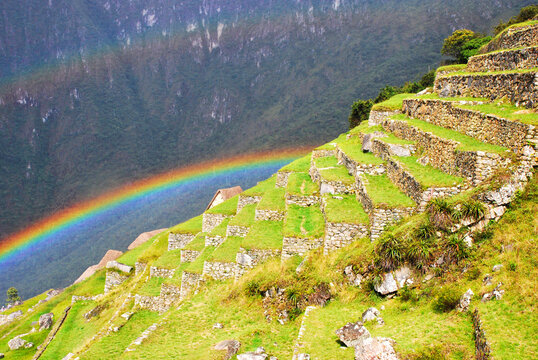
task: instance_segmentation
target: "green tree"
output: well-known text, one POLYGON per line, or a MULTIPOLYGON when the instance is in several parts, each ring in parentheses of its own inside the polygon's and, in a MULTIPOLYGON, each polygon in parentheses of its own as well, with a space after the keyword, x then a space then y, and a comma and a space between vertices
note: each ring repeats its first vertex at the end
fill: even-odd
POLYGON ((444 55, 452 57, 459 63, 466 63, 468 59, 463 53, 464 46, 471 40, 484 37, 483 35, 479 34, 467 29, 460 29, 462 30, 457 30, 450 36, 444 40, 443 46, 441 52, 444 55))
POLYGON ((538 13, 538 5, 531 5, 521 9, 518 15, 511 18, 505 23, 501 20, 499 24, 494 29, 496 35, 498 34, 511 25, 527 21, 534 18, 538 13))
POLYGON ((6 303, 8 304, 12 304, 16 302, 21 300, 20 295, 19 297, 18 290, 14 287, 10 287, 7 291, 7 298, 6 303))
POLYGON ((466 63, 470 57, 476 55, 481 47, 489 42, 492 38, 488 36, 484 37, 472 39, 466 42, 462 47, 461 53, 463 58, 464 58, 466 63))
POLYGON ((350 114, 348 118, 349 122, 349 128, 351 129, 359 125, 363 121, 368 119, 371 109, 373 105, 373 101, 371 99, 367 100, 361 100, 359 99, 352 104, 351 110, 350 114))

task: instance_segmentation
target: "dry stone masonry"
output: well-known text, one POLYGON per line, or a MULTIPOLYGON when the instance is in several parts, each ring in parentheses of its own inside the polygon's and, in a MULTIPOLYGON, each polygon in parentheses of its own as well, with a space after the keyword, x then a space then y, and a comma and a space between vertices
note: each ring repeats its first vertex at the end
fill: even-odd
POLYGON ((241 248, 236 256, 236 261, 241 267, 246 268, 251 268, 259 264, 272 257, 279 257, 281 252, 280 249, 245 249, 241 248))
POLYGON ((174 269, 161 268, 153 266, 151 266, 150 269, 150 277, 168 278, 172 278, 174 274, 174 269))
POLYGON ((229 215, 221 214, 203 213, 203 218, 202 231, 208 233, 225 220, 224 219, 232 217, 229 215))
POLYGON ((282 255, 282 259, 286 259, 292 257, 296 255, 303 256, 308 252, 314 249, 318 248, 323 245, 323 238, 314 239, 291 237, 283 237, 282 255))
POLYGON ((118 286, 128 279, 128 276, 120 273, 116 271, 107 271, 106 275, 105 282, 104 292, 107 293, 113 289, 114 288, 118 286))
POLYGON ((203 277, 209 277, 215 280, 223 280, 231 278, 235 278, 242 275, 242 269, 240 265, 236 263, 229 262, 205 261, 203 267, 203 277))
POLYGON ((195 238, 195 234, 185 233, 170 233, 168 239, 168 251, 172 250, 181 249, 183 248, 195 238))
POLYGON ((223 243, 225 241, 225 237, 219 235, 216 235, 212 236, 206 236, 205 239, 205 246, 211 246, 216 247, 223 243))
POLYGON ((480 51, 483 54, 502 49, 511 49, 521 47, 528 47, 538 45, 538 24, 525 27, 508 28, 498 37, 483 47, 480 51))
POLYGON ((188 272, 183 272, 181 281, 180 298, 182 300, 186 298, 192 291, 196 289, 201 280, 201 274, 194 273, 188 272))
POLYGON ((261 200, 261 196, 249 196, 239 195, 237 209, 237 214, 244 206, 252 204, 256 204, 261 200))
POLYGON ((255 220, 258 221, 267 220, 276 221, 280 221, 284 220, 285 213, 283 211, 273 210, 260 209, 256 209, 255 212, 255 220))
POLYGON ((286 203, 287 205, 294 204, 303 207, 307 207, 312 205, 319 204, 321 198, 317 195, 303 196, 298 195, 294 195, 287 193, 286 196, 286 203))
POLYGON ((530 69, 538 67, 538 46, 520 49, 510 50, 474 56, 469 59, 467 66, 467 71, 478 72, 482 72, 486 71, 490 72, 497 71, 502 71, 516 69, 530 69))
POLYGON ((278 173, 277 171, 276 185, 274 186, 284 188, 286 187, 288 182, 288 178, 291 172, 279 171, 278 173))
POLYGON ((393 116, 401 113, 402 112, 398 110, 392 111, 380 111, 372 110, 370 113, 368 122, 369 126, 375 126, 380 124, 384 121, 388 119, 393 116))
POLYGON ((367 237, 369 232, 367 224, 358 224, 336 223, 326 222, 325 228, 324 249, 324 253, 327 254, 331 251, 344 247, 352 243, 356 239, 367 237))
POLYGON ((190 250, 181 250, 181 257, 180 259, 181 263, 189 262, 193 262, 201 253, 200 251, 190 250))
POLYGON ((232 225, 228 225, 227 228, 226 236, 230 237, 231 236, 241 237, 245 237, 248 233, 250 229, 249 227, 240 226, 232 225))

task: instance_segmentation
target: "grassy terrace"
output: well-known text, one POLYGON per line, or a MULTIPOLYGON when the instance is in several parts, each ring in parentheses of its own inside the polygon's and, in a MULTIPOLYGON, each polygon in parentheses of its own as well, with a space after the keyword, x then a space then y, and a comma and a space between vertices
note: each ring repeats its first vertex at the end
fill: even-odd
MULTIPOLYGON (((139 252, 135 252, 135 254, 129 256, 128 260, 131 261, 134 257, 134 255, 138 254, 136 261, 143 263, 148 263, 160 257, 163 253, 167 251, 168 247, 168 238, 169 232, 165 231, 158 235, 154 238, 153 242, 149 241, 147 243, 149 244, 147 248, 143 249, 139 252)), ((201 229, 201 215, 200 217, 200 231, 201 229)))
POLYGON ((215 247, 211 246, 206 246, 208 247, 205 247, 201 254, 196 259, 196 260, 190 263, 186 263, 185 269, 183 270, 187 272, 201 274, 203 270, 203 266, 204 262, 209 260, 215 250, 215 247))
POLYGON ((466 68, 467 64, 454 64, 452 65, 448 65, 437 68, 436 73, 447 71, 451 71, 449 72, 456 71, 460 71, 466 68))
POLYGON ((413 156, 407 157, 393 157, 425 188, 434 187, 449 187, 464 183, 463 178, 447 174, 429 165, 424 166, 417 162, 417 158, 413 156))
POLYGON ((307 196, 312 195, 319 193, 319 189, 317 185, 311 180, 310 176, 306 173, 293 173, 289 175, 288 182, 286 188, 286 192, 293 195, 303 196, 307 196))
POLYGON ((386 175, 373 176, 365 174, 364 176, 368 183, 365 184, 366 190, 374 205, 375 206, 379 206, 392 208, 403 207, 412 207, 416 205, 414 201, 393 184, 386 175))
POLYGON ((243 207, 236 216, 235 216, 229 221, 228 225, 238 226, 249 227, 254 223, 255 215, 256 204, 250 204, 243 207))
POLYGON ((327 157, 322 157, 314 159, 314 163, 316 167, 320 169, 323 168, 329 168, 338 166, 338 159, 334 156, 329 156, 327 157))
POLYGON ((428 99, 439 100, 457 102, 464 101, 485 102, 490 102, 490 100, 485 98, 469 97, 440 97, 438 94, 434 93, 430 93, 432 94, 416 95, 410 98, 415 99, 428 99))
POLYGON ((372 108, 373 111, 392 111, 401 110, 402 108, 402 103, 404 99, 414 96, 415 94, 404 93, 402 94, 398 94, 380 103, 374 104, 372 108))
POLYGON ((278 171, 280 172, 308 172, 310 165, 311 155, 309 152, 309 154, 303 157, 298 159, 283 167, 278 171))
POLYGON ((534 126, 538 126, 538 113, 532 109, 525 109, 511 104, 489 103, 487 104, 476 105, 468 104, 454 104, 455 107, 466 109, 479 111, 486 114, 490 114, 506 119, 516 121, 534 126))
POLYGON ((285 188, 274 188, 267 191, 263 196, 261 200, 257 205, 257 209, 281 211, 285 211, 285 188))
POLYGON ((369 224, 369 219, 368 215, 364 210, 361 204, 356 199, 355 195, 344 195, 334 196, 330 194, 325 194, 324 197, 325 209, 324 209, 327 222, 339 223, 358 224, 369 224))
POLYGON ((227 237, 225 241, 216 248, 208 258, 207 261, 224 262, 236 262, 236 256, 242 243, 243 239, 242 237, 227 237))
POLYGON ((185 233, 196 234, 202 230, 202 227, 203 215, 199 215, 199 216, 193 218, 171 228, 170 227, 170 232, 173 233, 185 233))
POLYGON ((181 286, 182 275, 184 271, 191 263, 181 263, 179 267, 177 267, 172 278, 165 278, 163 282, 165 284, 173 285, 178 287, 181 286))
POLYGON ((177 249, 179 250, 175 250, 167 251, 156 260, 152 265, 153 266, 160 268, 164 268, 171 269, 176 268, 180 263, 180 251, 182 250, 177 249))
POLYGON ((120 256, 117 260, 119 262, 130 266, 134 266, 137 260, 145 250, 147 250, 152 244, 158 235, 156 235, 144 243, 133 249, 126 252, 120 256))
POLYGON ((384 162, 379 158, 370 153, 366 153, 362 152, 361 147, 361 140, 357 137, 351 137, 351 138, 339 144, 338 147, 351 159, 359 163, 363 164, 367 164, 378 165, 384 162))
POLYGON ((207 233, 199 232, 196 236, 191 242, 184 247, 185 250, 188 250, 201 251, 204 249, 205 245, 205 240, 207 233))
POLYGON ((428 122, 421 120, 407 117, 406 115, 399 114, 391 117, 393 119, 407 122, 410 125, 420 129, 426 132, 430 132, 437 136, 447 139, 451 139, 460 143, 460 144, 457 148, 463 151, 483 151, 492 153, 503 154, 508 150, 507 148, 495 145, 484 143, 476 139, 456 131, 432 124, 428 122))
POLYGON ((237 195, 205 211, 205 213, 212 214, 214 214, 235 215, 237 207, 239 195, 237 195))
POLYGON ((151 277, 138 289, 137 294, 145 296, 159 296, 162 283, 164 282, 164 278, 155 277, 151 277))
POLYGON ((328 169, 320 170, 320 174, 322 178, 328 181, 338 181, 348 185, 354 184, 355 180, 353 176, 349 175, 347 168, 340 165, 336 167, 328 169))
POLYGON ((319 207, 317 206, 302 207, 295 205, 289 205, 284 224, 283 232, 285 236, 290 237, 309 238, 314 239, 323 237, 325 229, 324 228, 325 223, 323 215, 319 207))
POLYGON ((439 77, 443 77, 464 76, 468 75, 475 76, 480 76, 497 75, 506 74, 519 73, 517 74, 526 73, 533 73, 538 71, 538 68, 533 68, 529 69, 517 69, 500 71, 486 72, 472 72, 461 70, 463 71, 457 71, 446 74, 440 75, 439 77))
POLYGON ((356 127, 350 131, 350 134, 368 134, 376 132, 380 132, 384 133, 387 137, 380 138, 383 142, 391 144, 396 144, 403 145, 412 144, 415 142, 396 137, 396 136, 391 133, 387 132, 379 125, 373 126, 369 126, 367 122, 363 122, 362 124, 356 127))
POLYGON ((333 150, 335 149, 335 145, 346 140, 348 133, 343 133, 337 138, 327 143, 316 148, 316 150, 333 150))
POLYGON ((268 179, 265 180, 260 182, 255 186, 251 188, 246 190, 239 195, 242 196, 261 196, 267 191, 275 187, 276 179, 276 175, 274 175, 268 179))
POLYGON ((252 226, 248 234, 241 243, 241 247, 245 249, 279 249, 282 247, 283 235, 283 221, 257 221, 252 226))
POLYGON ((505 49, 500 49, 493 51, 487 53, 474 55, 473 58, 476 58, 486 56, 492 54, 494 54, 506 52, 510 52, 517 51, 529 48, 535 48, 538 46, 533 46, 527 47, 522 46, 513 48, 505 49))
POLYGON ((230 218, 225 218, 221 223, 211 230, 211 232, 207 235, 212 236, 220 236, 225 237, 226 235, 227 226, 230 220, 230 218))

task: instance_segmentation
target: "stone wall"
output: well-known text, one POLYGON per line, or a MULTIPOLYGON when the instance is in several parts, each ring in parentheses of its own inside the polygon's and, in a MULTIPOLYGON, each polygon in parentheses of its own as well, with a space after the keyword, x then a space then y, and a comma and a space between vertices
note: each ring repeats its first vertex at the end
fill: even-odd
POLYGON ((538 67, 538 47, 530 47, 527 48, 512 50, 474 56, 469 59, 466 70, 475 72, 500 71, 518 69, 530 69, 538 67))
POLYGON ((163 313, 167 311, 171 306, 175 300, 167 297, 159 296, 147 296, 136 294, 135 297, 135 306, 152 311, 163 313))
POLYGON ((286 259, 291 257, 295 255, 303 256, 309 251, 318 248, 323 245, 323 238, 315 239, 311 239, 292 237, 283 237, 282 255, 282 259, 286 259))
POLYGON ((228 225, 227 228, 226 236, 231 237, 229 236, 245 237, 248 233, 250 229, 249 227, 232 225, 228 225))
POLYGON ((193 262, 201 253, 200 251, 190 250, 181 250, 181 252, 180 259, 181 263, 189 262, 193 262))
POLYGON ((495 154, 486 153, 482 151, 460 151, 456 149, 460 143, 450 139, 441 138, 429 132, 425 132, 419 129, 409 125, 405 121, 391 120, 383 122, 382 126, 387 130, 404 139, 416 141, 416 145, 422 149, 428 158, 428 163, 440 170, 449 174, 459 176, 467 179, 475 184, 479 183, 492 175, 495 169, 502 165, 506 164, 508 160, 503 160, 499 155, 495 154))
POLYGON ((236 261, 241 267, 246 268, 251 268, 259 264, 272 257, 278 257, 282 251, 279 249, 246 249, 240 248, 240 249, 236 256, 236 261))
POLYGON ((368 236, 368 224, 358 224, 336 223, 326 222, 325 228, 324 251, 325 255, 329 252, 346 246, 352 243, 356 239, 368 236))
POLYGON ((105 284, 104 289, 104 293, 106 293, 110 291, 114 288, 121 284, 128 279, 128 275, 123 275, 116 271, 107 271, 106 274, 105 284))
POLYGON ((491 353, 490 355, 491 350, 486 338, 485 332, 484 332, 479 314, 476 308, 471 314, 473 325, 475 345, 475 358, 478 360, 486 360, 491 358, 491 353))
POLYGON ((371 126, 375 126, 380 124, 385 120, 386 120, 392 116, 396 115, 401 113, 402 112, 397 110, 393 111, 381 111, 372 110, 370 113, 368 123, 371 126))
POLYGON ((413 212, 414 208, 396 208, 390 209, 374 208, 370 215, 370 237, 372 241, 378 239, 384 231, 385 227, 398 221, 405 216, 409 215, 413 212))
POLYGON ((367 213, 371 213, 373 209, 374 208, 373 203, 366 190, 365 184, 366 180, 362 177, 360 175, 356 177, 356 195, 357 201, 359 201, 362 205, 364 209, 367 213))
POLYGON ((355 183, 348 184, 338 181, 334 181, 322 180, 320 184, 320 192, 323 194, 327 193, 334 194, 351 194, 355 193, 355 183))
POLYGON ((205 246, 212 246, 216 247, 223 243, 225 239, 225 237, 218 235, 214 235, 216 236, 206 236, 205 241, 205 246))
POLYGON ((231 278, 236 278, 242 275, 242 269, 240 265, 236 263, 224 262, 215 262, 205 261, 203 268, 203 277, 209 277, 215 280, 223 280, 231 278))
POLYGON ((187 272, 183 272, 182 274, 180 294, 180 299, 182 300, 186 298, 189 294, 191 292, 196 289, 201 279, 201 274, 187 272))
POLYGON ((392 156, 410 156, 416 152, 416 146, 413 144, 406 144, 402 145, 396 144, 391 144, 384 141, 378 138, 372 139, 371 151, 375 156, 379 157, 384 160, 388 159, 392 156))
POLYGON ((287 185, 289 174, 292 172, 284 172, 281 171, 277 172, 276 184, 274 185, 277 187, 285 188, 287 185))
POLYGON ((339 164, 344 165, 352 176, 356 177, 361 174, 379 175, 385 172, 383 164, 373 165, 375 164, 365 164, 359 163, 355 161, 350 158, 339 148, 337 154, 339 164))
POLYGON ((180 300, 181 288, 181 287, 169 284, 163 283, 161 286, 161 291, 159 296, 164 297, 170 300, 176 301, 180 300))
POLYGON ((147 263, 135 262, 135 275, 137 275, 143 272, 145 269, 147 265, 147 263))
POLYGON ((453 106, 451 102, 439 100, 415 99, 410 99, 403 102, 403 109, 405 113, 411 117, 417 118, 445 128, 452 129, 487 143, 507 147, 520 154, 529 139, 538 139, 538 131, 534 126, 512 121, 488 114, 484 114, 478 111, 458 108, 453 106))
POLYGON ((245 206, 251 204, 256 204, 261 200, 261 196, 249 196, 239 195, 237 209, 237 213, 245 206))
POLYGON ((206 232, 208 233, 221 223, 224 219, 231 217, 233 217, 229 215, 219 214, 204 213, 203 216, 202 232, 206 232))
POLYGON ((332 156, 336 156, 337 152, 336 148, 330 150, 326 149, 316 149, 312 151, 311 159, 316 159, 316 158, 332 156))
POLYGON ((287 205, 294 204, 303 207, 307 207, 315 204, 319 204, 321 198, 317 195, 303 196, 286 193, 286 203, 287 205))
POLYGON ((436 93, 443 97, 471 96, 492 99, 497 99, 506 98, 517 106, 534 107, 538 107, 538 77, 536 72, 526 72, 524 73, 506 73, 483 75, 458 75, 442 77, 437 77, 435 81, 434 89, 436 93))
POLYGON ((186 233, 187 234, 177 233, 170 233, 168 239, 168 251, 172 250, 181 249, 184 247, 194 239, 195 235, 196 234, 192 234, 186 233))
POLYGON ((535 46, 538 42, 538 25, 534 25, 523 28, 506 29, 500 36, 484 46, 480 51, 482 54, 502 49, 509 49, 513 48, 522 47, 535 46))
POLYGON ((175 271, 175 269, 159 268, 160 267, 151 266, 150 269, 150 277, 170 278, 172 278, 175 271))
POLYGON ((255 219, 256 221, 267 220, 276 221, 280 221, 284 220, 284 212, 282 211, 274 210, 270 210, 256 209, 255 212, 255 219))

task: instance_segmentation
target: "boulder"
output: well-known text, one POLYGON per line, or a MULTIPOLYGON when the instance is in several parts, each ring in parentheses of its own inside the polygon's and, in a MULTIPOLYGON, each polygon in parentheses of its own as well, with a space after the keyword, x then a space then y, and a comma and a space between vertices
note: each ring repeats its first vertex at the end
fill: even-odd
POLYGON ((380 311, 373 307, 369 307, 366 311, 363 312, 362 317, 362 322, 365 323, 371 321, 377 320, 377 319, 380 315, 380 311))
POLYGON ((20 310, 19 310, 7 315, 0 315, 0 326, 9 323, 13 321, 17 318, 21 316, 22 316, 23 312, 20 310))
POLYGON ((358 345, 355 349, 355 360, 399 360, 393 347, 394 340, 387 338, 367 338, 358 345))
POLYGON ((372 140, 377 137, 387 137, 387 135, 382 132, 377 131, 372 133, 366 134, 364 135, 362 141, 362 145, 361 150, 364 152, 370 152, 371 150, 372 144, 372 140))
POLYGON ((483 284, 487 286, 493 285, 492 284, 492 279, 493 279, 492 275, 488 274, 486 274, 483 280, 483 284))
POLYGON ((395 271, 394 272, 394 276, 399 288, 403 287, 406 285, 411 285, 415 282, 412 279, 412 273, 410 268, 406 266, 405 266, 395 271))
POLYGON ((469 309, 470 303, 472 298, 474 295, 473 291, 469 288, 461 297, 459 303, 457 307, 458 311, 462 312, 470 310, 469 309))
POLYGON ((39 330, 41 331, 45 329, 49 329, 52 327, 53 319, 53 313, 45 313, 47 314, 42 314, 39 319, 39 330))
POLYGON ((23 348, 27 342, 27 341, 19 337, 16 337, 8 341, 8 346, 10 349, 11 350, 17 350, 23 348))
POLYGON ((215 323, 213 326, 213 329, 222 329, 224 327, 223 324, 219 323, 215 323))
POLYGON ((383 277, 383 281, 379 284, 374 285, 375 292, 376 291, 382 295, 385 295, 396 292, 398 288, 396 281, 394 278, 393 274, 389 272, 390 273, 386 273, 383 277))
POLYGON ((127 274, 131 272, 133 268, 133 267, 123 264, 120 263, 114 260, 115 261, 109 261, 106 266, 107 269, 115 269, 121 272, 127 273, 127 274))
POLYGON ((226 355, 224 357, 225 360, 228 360, 232 358, 238 351, 241 345, 240 341, 234 340, 223 340, 215 345, 214 348, 215 350, 226 351, 226 355))
POLYGON ((35 345, 31 342, 26 342, 24 346, 24 348, 28 348, 27 349, 32 347, 35 345))
POLYGON ((339 337, 340 341, 344 343, 348 347, 354 347, 360 344, 363 340, 371 337, 370 333, 364 326, 362 322, 358 322, 354 323, 349 323, 344 326, 336 331, 336 335, 339 337))
POLYGON ((311 359, 309 354, 305 353, 302 353, 298 354, 296 359, 299 360, 309 360, 311 359))
POLYGON ((344 269, 344 273, 346 276, 350 285, 360 287, 361 283, 363 279, 363 276, 358 273, 356 275, 351 264, 344 269))
POLYGON ((263 360, 267 359, 268 355, 264 353, 262 354, 258 354, 255 352, 246 352, 248 353, 239 354, 237 357, 238 360, 263 360))
POLYGON ((4 354, 2 353, 0 353, 0 359, 3 359, 4 358, 4 354))
POLYGON ((500 271, 503 266, 502 264, 497 264, 493 266, 492 270, 493 272, 497 272, 500 271))
POLYGON ((389 151, 390 155, 397 156, 401 156, 406 157, 411 156, 411 152, 410 149, 404 146, 399 145, 395 144, 388 144, 389 148, 389 151))

